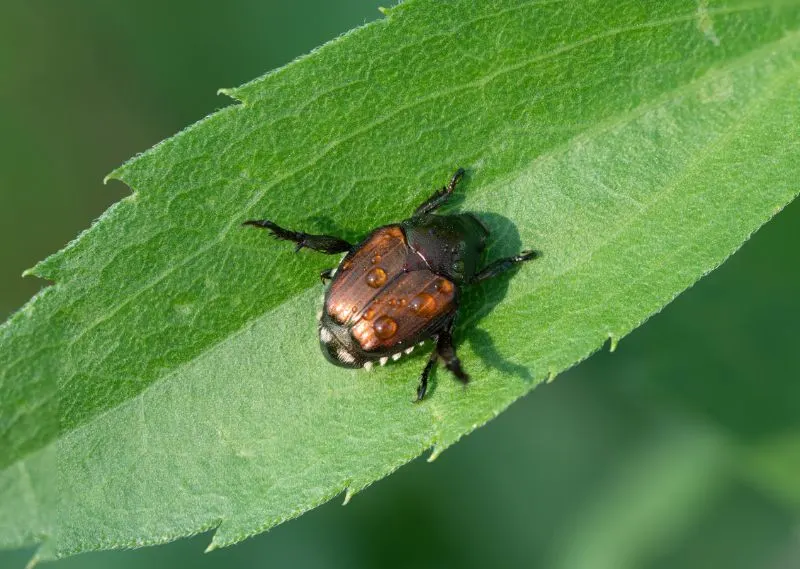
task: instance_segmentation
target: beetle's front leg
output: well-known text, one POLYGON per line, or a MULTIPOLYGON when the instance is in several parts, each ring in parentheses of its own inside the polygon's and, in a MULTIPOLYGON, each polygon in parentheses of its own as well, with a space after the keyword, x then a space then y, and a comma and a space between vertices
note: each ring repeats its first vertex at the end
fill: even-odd
POLYGON ((416 209, 413 215, 415 217, 431 213, 447 201, 452 196, 456 186, 463 176, 465 172, 464 168, 459 168, 454 174, 447 186, 442 188, 436 192, 427 200, 416 209))
POLYGON ((264 219, 262 220, 250 220, 243 222, 243 225, 248 225, 269 230, 277 239, 291 241, 296 244, 295 249, 297 253, 302 247, 328 254, 334 254, 352 250, 353 246, 348 242, 335 236, 323 235, 315 235, 302 232, 298 232, 282 228, 271 221, 264 219))
POLYGON ((517 264, 537 258, 539 254, 535 251, 524 251, 520 254, 512 257, 498 259, 473 276, 471 283, 479 282, 493 277, 503 273, 511 269, 517 264))

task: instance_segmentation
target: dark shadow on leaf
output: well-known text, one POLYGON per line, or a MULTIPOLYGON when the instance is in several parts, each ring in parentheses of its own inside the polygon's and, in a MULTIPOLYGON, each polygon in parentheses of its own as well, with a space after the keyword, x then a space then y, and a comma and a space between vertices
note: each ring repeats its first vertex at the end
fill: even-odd
POLYGON ((501 353, 497 351, 494 341, 491 335, 484 330, 477 328, 473 328, 467 334, 467 339, 472 347, 482 360, 489 365, 508 375, 513 375, 519 377, 527 382, 533 382, 533 377, 530 370, 525 366, 514 362, 503 357, 501 353))
MULTIPOLYGON (((533 382, 533 376, 530 369, 513 361, 502 355, 502 345, 499 350, 496 345, 497 339, 478 327, 479 322, 494 310, 506 295, 510 280, 519 270, 525 270, 526 262, 508 271, 481 283, 466 287, 463 294, 459 318, 456 329, 456 342, 466 339, 486 365, 507 374, 517 376, 527 382, 533 382)), ((498 259, 515 255, 524 250, 536 249, 534 243, 521 244, 518 230, 511 220, 501 215, 490 213, 474 213, 490 230, 486 253, 482 267, 498 259)))
POLYGON ((303 230, 306 231, 335 236, 344 239, 353 244, 360 242, 365 236, 364 232, 358 233, 352 230, 345 229, 335 220, 329 216, 325 215, 319 215, 308 218, 308 222, 303 230))

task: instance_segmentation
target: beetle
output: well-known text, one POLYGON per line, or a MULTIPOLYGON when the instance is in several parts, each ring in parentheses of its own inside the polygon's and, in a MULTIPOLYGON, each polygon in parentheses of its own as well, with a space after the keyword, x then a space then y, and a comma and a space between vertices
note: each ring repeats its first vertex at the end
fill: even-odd
POLYGON ((489 279, 507 271, 516 265, 537 258, 536 251, 524 251, 515 256, 499 259, 480 269, 479 264, 489 233, 488 228, 473 214, 438 215, 433 213, 451 198, 465 171, 460 167, 446 186, 437 191, 417 208, 411 217, 401 222, 376 228, 361 242, 355 245, 335 236, 309 234, 283 228, 268 219, 248 220, 242 224, 269 230, 277 239, 295 242, 295 252, 305 248, 328 254, 346 253, 337 267, 325 270, 319 275, 324 285, 329 280, 318 328, 321 348, 327 359, 338 366, 370 369, 376 361, 383 365, 413 351, 414 347, 428 339, 435 340, 435 346, 420 376, 416 400, 421 401, 426 394, 429 375, 439 358, 455 377, 466 385, 470 378, 462 368, 453 343, 452 332, 458 313, 462 287, 489 279))

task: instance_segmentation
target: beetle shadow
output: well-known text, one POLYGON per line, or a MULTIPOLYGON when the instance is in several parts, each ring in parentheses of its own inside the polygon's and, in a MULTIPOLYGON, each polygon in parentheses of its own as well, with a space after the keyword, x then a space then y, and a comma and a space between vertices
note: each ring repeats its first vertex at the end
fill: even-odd
MULTIPOLYGON (((532 382, 534 378, 529 368, 515 362, 497 349, 494 339, 487 331, 480 328, 480 323, 506 296, 510 280, 529 263, 520 263, 510 270, 477 284, 465 287, 455 331, 456 340, 465 339, 486 365, 505 374, 516 376, 527 382, 532 382)), ((506 217, 492 213, 474 213, 491 232, 487 240, 487 251, 484 257, 482 268, 501 258, 517 255, 523 250, 536 250, 533 243, 522 244, 515 224, 506 217)), ((542 253, 537 250, 540 258, 542 253)))
POLYGON ((327 235, 331 235, 345 240, 351 243, 358 243, 364 236, 352 230, 349 230, 343 227, 331 217, 326 215, 318 215, 307 218, 313 225, 315 231, 327 235))

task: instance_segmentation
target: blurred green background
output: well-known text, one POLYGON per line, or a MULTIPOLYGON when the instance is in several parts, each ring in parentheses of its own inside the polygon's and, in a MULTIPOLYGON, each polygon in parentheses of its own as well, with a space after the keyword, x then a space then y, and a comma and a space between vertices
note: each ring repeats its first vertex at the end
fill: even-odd
MULTIPOLYGON (((800 201, 787 208, 747 243, 741 252, 625 340, 614 355, 604 351, 529 396, 429 464, 420 459, 357 496, 345 509, 338 500, 237 546, 204 555, 208 534, 163 546, 134 551, 91 553, 60 562, 55 567, 70 568, 406 567, 689 568, 800 568, 800 201)), ((23 270, 64 245, 128 190, 120 183, 102 186, 102 177, 121 162, 230 102, 215 90, 239 84, 283 64, 351 28, 380 16, 374 0, 231 1, 83 0, 4 0, 0 31, 0 241, 0 314, 4 319, 46 283, 18 276, 23 270)), ((0 552, 1 568, 25 566, 29 552, 0 552)))

